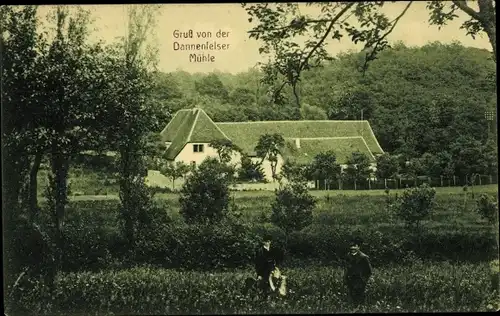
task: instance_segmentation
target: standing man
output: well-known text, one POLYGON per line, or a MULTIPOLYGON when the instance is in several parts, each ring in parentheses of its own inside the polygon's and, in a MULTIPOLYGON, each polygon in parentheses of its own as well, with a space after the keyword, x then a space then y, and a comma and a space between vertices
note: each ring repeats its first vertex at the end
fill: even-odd
POLYGON ((271 238, 265 237, 263 240, 262 244, 256 252, 255 259, 255 269, 258 277, 259 287, 263 292, 264 297, 267 298, 269 290, 274 291, 275 290, 275 286, 272 279, 272 274, 276 267, 276 257, 274 253, 271 248, 271 238))
POLYGON ((350 249, 347 261, 347 265, 344 276, 344 281, 347 288, 350 301, 356 305, 356 306, 364 303, 365 299, 365 292, 367 283, 372 274, 372 268, 368 256, 361 251, 357 242, 355 242, 350 245, 350 249))

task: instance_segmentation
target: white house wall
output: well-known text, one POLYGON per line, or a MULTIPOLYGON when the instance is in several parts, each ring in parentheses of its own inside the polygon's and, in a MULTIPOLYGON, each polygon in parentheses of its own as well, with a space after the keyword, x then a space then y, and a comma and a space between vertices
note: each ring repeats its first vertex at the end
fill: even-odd
MULTIPOLYGON (((177 162, 181 161, 188 165, 194 162, 198 166, 202 161, 208 157, 218 158, 217 152, 214 148, 209 146, 209 143, 187 143, 173 161, 177 162), (193 144, 200 144, 204 145, 204 152, 193 152, 193 144)), ((264 172, 266 180, 272 181, 272 172, 271 163, 267 159, 262 163, 262 168, 264 172)), ((231 164, 241 167, 241 157, 240 153, 236 152, 232 154, 231 164)), ((284 161, 282 157, 278 155, 278 160, 276 169, 276 173, 279 174, 283 165, 284 161)), ((251 157, 252 162, 260 162, 261 159, 256 157, 251 157)))
MULTIPOLYGON (((266 180, 270 182, 273 181, 272 174, 272 170, 270 161, 266 159, 262 164, 262 169, 263 169, 266 180)), ((276 174, 280 174, 284 161, 283 159, 279 154, 278 157, 276 169, 276 174)), ((251 159, 254 163, 256 162, 260 162, 262 158, 252 157, 251 159)))
MULTIPOLYGON (((184 147, 174 160, 176 162, 181 161, 189 165, 193 162, 195 162, 197 166, 205 159, 208 157, 218 158, 217 150, 209 146, 209 143, 187 143, 184 147), (199 145, 204 145, 204 152, 193 152, 193 146, 194 144, 199 145)), ((233 157, 233 160, 240 157, 238 153, 238 157, 233 157)))

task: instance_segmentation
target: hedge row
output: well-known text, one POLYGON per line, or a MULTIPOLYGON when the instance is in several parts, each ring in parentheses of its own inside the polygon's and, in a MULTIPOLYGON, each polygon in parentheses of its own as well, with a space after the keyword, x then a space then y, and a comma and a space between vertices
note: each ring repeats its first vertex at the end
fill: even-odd
POLYGON ((16 295, 18 299, 18 313, 42 315, 98 315, 191 314, 224 314, 309 313, 370 312, 454 312, 485 311, 492 302, 491 274, 487 263, 454 265, 449 263, 428 264, 417 261, 410 265, 382 268, 376 267, 367 289, 367 305, 357 310, 347 303, 342 282, 342 270, 334 267, 286 269, 288 294, 285 298, 261 303, 250 295, 244 295, 242 289, 245 278, 252 275, 252 271, 244 270, 220 273, 182 272, 162 269, 140 268, 95 273, 85 272, 62 274, 58 276, 54 296, 49 296, 46 290, 35 284, 24 284, 16 295))
MULTIPOLYGON (((275 247, 285 252, 285 236, 281 230, 269 224, 249 227, 223 226, 208 227, 168 225, 143 234, 139 237, 133 250, 128 248, 123 244, 119 234, 96 228, 68 229, 65 234, 64 267, 66 271, 75 271, 85 269, 98 269, 112 266, 119 267, 141 264, 150 264, 167 268, 202 269, 235 268, 251 265, 259 237, 266 233, 273 236, 275 247)), ((432 260, 459 260, 463 262, 475 262, 489 260, 495 256, 495 233, 486 230, 474 232, 466 231, 428 231, 421 234, 407 234, 403 231, 394 229, 380 230, 370 228, 361 230, 356 228, 315 225, 300 232, 292 233, 288 239, 284 265, 295 265, 297 261, 312 261, 322 264, 341 263, 347 252, 349 242, 356 237, 363 240, 362 248, 372 259, 375 264, 385 264, 405 261, 409 255, 432 260)))
MULTIPOLYGON (((162 201, 162 208, 152 215, 152 226, 139 232, 137 242, 133 249, 123 243, 117 219, 118 200, 89 201, 72 201, 69 207, 64 231, 65 243, 63 267, 65 271, 92 270, 110 267, 132 266, 136 264, 151 264, 168 268, 205 269, 242 267, 251 264, 258 238, 265 234, 274 235, 275 246, 284 249, 285 237, 282 231, 268 222, 268 213, 263 212, 260 199, 254 202, 242 201, 240 208, 244 214, 239 222, 244 224, 227 223, 212 227, 192 226, 185 225, 180 218, 169 220, 175 212, 175 201, 162 201)), ((463 201, 451 196, 440 200, 433 221, 425 224, 427 228, 420 234, 410 233, 383 211, 383 197, 368 197, 362 200, 355 197, 343 197, 320 201, 313 225, 299 232, 295 232, 288 236, 286 259, 284 263, 289 265, 304 262, 328 263, 341 262, 347 250, 348 244, 355 236, 363 240, 362 249, 378 264, 404 261, 411 254, 423 258, 437 260, 460 260, 473 262, 491 259, 496 253, 496 235, 492 227, 482 223, 476 223, 477 215, 454 208, 463 201)))

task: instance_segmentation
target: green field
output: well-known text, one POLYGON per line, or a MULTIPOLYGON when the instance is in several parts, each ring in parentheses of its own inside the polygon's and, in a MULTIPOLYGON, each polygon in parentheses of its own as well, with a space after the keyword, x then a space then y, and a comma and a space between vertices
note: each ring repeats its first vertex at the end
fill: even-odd
MULTIPOLYGON (((294 313, 480 311, 492 310, 499 297, 491 293, 491 275, 488 263, 496 246, 497 229, 482 219, 474 210, 477 196, 482 192, 497 197, 498 185, 475 186, 465 197, 462 187, 438 187, 434 212, 422 223, 426 230, 420 235, 413 235, 386 209, 386 191, 380 190, 310 191, 317 199, 312 225, 289 236, 287 255, 281 269, 288 277, 289 296, 261 303, 241 294, 243 279, 251 275, 252 254, 255 246, 252 238, 265 232, 273 233, 276 246, 281 245, 283 236, 279 229, 270 223, 271 205, 274 199, 274 191, 236 191, 232 193, 245 229, 233 228, 223 225, 210 230, 185 224, 179 210, 179 193, 156 193, 155 199, 159 208, 153 217, 157 224, 143 235, 138 250, 120 249, 118 216, 119 202, 116 183, 110 185, 101 176, 81 174, 83 181, 73 180, 73 190, 87 191, 101 187, 106 194, 71 196, 66 212, 66 227, 65 272, 58 275, 56 298, 46 298, 42 289, 24 293, 21 302, 40 315, 93 314, 188 314, 211 313, 225 314, 242 313, 260 314, 269 313, 294 313), (345 255, 347 243, 354 235, 364 239, 362 248, 372 259, 374 274, 368 288, 367 306, 357 309, 347 303, 342 281, 341 258, 345 255), (163 221, 166 214, 171 221, 163 221)), ((391 190, 390 194, 402 193, 402 190, 391 190)))
MULTIPOLYGON (((70 199, 78 200, 99 199, 118 199, 119 186, 114 176, 105 172, 97 172, 84 169, 74 168, 70 170, 69 178, 70 186, 70 199)), ((317 197, 342 195, 353 196, 358 196, 365 195, 376 196, 385 195, 385 190, 332 190, 328 191, 312 190, 311 193, 317 197)), ((172 188, 172 181, 156 172, 150 170, 146 181, 147 185, 163 187, 168 190, 172 188)), ((265 190, 254 190, 250 189, 245 191, 239 190, 234 192, 235 197, 260 196, 273 196, 275 192, 271 189, 265 190)), ((469 189, 470 192, 478 193, 482 192, 489 193, 498 193, 498 184, 490 184, 488 185, 477 185, 469 189)), ((38 175, 38 194, 41 198, 46 187, 47 171, 42 169, 38 175)), ((438 194, 463 194, 463 187, 459 186, 453 187, 435 187, 438 194)), ((178 194, 174 193, 170 193, 164 194, 160 193, 156 196, 163 198, 177 198, 178 194)), ((182 187, 183 179, 177 179, 174 186, 177 191, 182 187)), ((403 191, 403 189, 392 189, 391 192, 395 193, 403 191)))
MULTIPOLYGON (((337 196, 385 196, 385 190, 312 190, 311 194, 316 197, 337 196)), ((246 197, 273 197, 275 192, 271 191, 258 190, 260 191, 234 191, 233 194, 235 198, 246 197)), ((118 194, 108 194, 106 195, 92 195, 70 196, 70 199, 75 201, 82 200, 99 200, 118 199, 118 194)), ((483 193, 498 194, 498 185, 491 185, 474 186, 473 190, 475 194, 483 193)), ((438 195, 457 194, 463 194, 463 187, 438 187, 435 188, 438 195)), ((180 194, 174 193, 158 193, 155 197, 163 199, 177 199, 180 194)), ((393 194, 404 191, 402 188, 397 190, 390 190, 391 194, 393 194)))
POLYGON ((253 275, 251 270, 241 270, 207 273, 146 268, 136 268, 117 271, 102 271, 97 273, 81 272, 58 275, 56 299, 43 298, 43 291, 25 293, 21 301, 38 314, 56 315, 69 314, 101 314, 105 315, 122 314, 209 314, 322 313, 376 312, 464 312, 493 310, 495 295, 491 293, 491 270, 487 263, 475 264, 461 264, 444 262, 429 264, 416 260, 406 265, 374 267, 373 275, 367 287, 367 305, 356 309, 347 303, 345 292, 342 282, 342 270, 334 267, 282 269, 287 278, 288 295, 282 298, 271 297, 267 302, 258 302, 253 296, 242 294, 242 285, 245 278, 253 275), (45 311, 40 310, 44 306, 50 305, 50 309, 45 311), (32 299, 40 296, 40 300, 32 299))

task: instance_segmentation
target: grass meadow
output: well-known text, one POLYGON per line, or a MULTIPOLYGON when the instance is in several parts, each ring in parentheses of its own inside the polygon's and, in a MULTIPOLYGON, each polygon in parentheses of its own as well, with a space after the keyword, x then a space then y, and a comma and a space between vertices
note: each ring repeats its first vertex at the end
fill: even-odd
MULTIPOLYGON (((241 292, 243 280, 253 274, 250 262, 225 268, 199 268, 197 263, 234 259, 234 252, 240 249, 252 249, 245 235, 238 235, 222 230, 220 234, 190 230, 179 213, 178 193, 156 193, 155 198, 160 208, 171 220, 169 228, 160 227, 149 235, 144 254, 146 260, 125 266, 110 264, 116 259, 109 255, 115 247, 107 242, 119 235, 117 220, 119 203, 117 183, 101 175, 72 174, 72 190, 83 194, 72 195, 66 212, 66 221, 69 225, 68 236, 73 239, 68 249, 68 255, 80 259, 73 265, 78 268, 81 262, 100 261, 96 268, 71 269, 58 275, 55 297, 47 297, 44 289, 37 286, 31 291, 21 293, 20 300, 31 313, 40 315, 205 314, 331 313, 372 312, 463 312, 496 310, 500 309, 498 292, 492 292, 492 282, 496 279, 498 285, 498 265, 492 270, 490 263, 496 256, 487 255, 495 243, 498 228, 486 223, 474 210, 476 204, 470 189, 466 196, 461 186, 437 188, 435 210, 423 224, 427 232, 416 241, 408 237, 405 226, 387 210, 385 190, 310 191, 317 199, 312 225, 290 237, 291 250, 282 271, 288 278, 288 296, 261 302, 241 292), (361 234, 365 241, 363 249, 372 259, 374 274, 369 284, 366 306, 355 308, 348 304, 342 282, 342 269, 337 258, 344 253, 345 242, 355 234, 361 234), (191 266, 182 266, 182 262, 190 262, 191 266)), ((273 191, 234 191, 233 198, 242 221, 252 227, 253 234, 267 229, 276 230, 270 222, 271 206, 275 196, 273 191)), ((483 192, 496 197, 498 193, 497 185, 474 186, 474 197, 483 192)), ((43 172, 38 187, 43 190, 43 172)), ((391 190, 389 194, 396 194, 401 190, 391 190)))
POLYGON ((265 302, 260 302, 251 295, 243 295, 241 285, 245 278, 252 275, 251 270, 239 270, 224 272, 205 273, 193 271, 184 272, 165 269, 143 268, 135 268, 116 271, 103 271, 95 273, 83 272, 60 274, 57 279, 57 291, 54 301, 43 300, 43 289, 24 293, 22 300, 40 314, 63 315, 98 315, 213 314, 236 314, 299 313, 315 314, 320 313, 381 312, 459 312, 486 311, 498 308, 495 304, 495 295, 490 292, 491 272, 487 263, 473 264, 464 264, 449 262, 434 263, 430 264, 416 261, 409 265, 375 267, 373 277, 367 286, 367 305, 356 308, 350 305, 347 301, 342 283, 342 269, 327 267, 313 267, 286 269, 288 294, 285 298, 272 298, 265 302), (33 297, 39 298, 34 305, 33 297))

